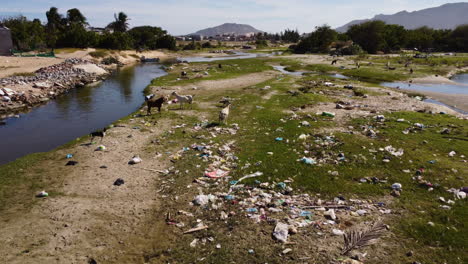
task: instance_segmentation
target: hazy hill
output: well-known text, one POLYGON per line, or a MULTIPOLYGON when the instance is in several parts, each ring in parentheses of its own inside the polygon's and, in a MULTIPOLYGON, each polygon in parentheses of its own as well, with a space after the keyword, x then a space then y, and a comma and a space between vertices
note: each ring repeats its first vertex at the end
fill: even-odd
POLYGON ((189 35, 200 35, 210 37, 208 36, 213 36, 225 34, 229 34, 244 35, 248 33, 256 33, 263 32, 251 26, 246 24, 226 23, 215 27, 203 29, 189 35))
POLYGON ((337 28, 336 30, 340 32, 345 32, 350 26, 373 20, 381 20, 389 24, 396 24, 401 25, 408 29, 414 29, 423 26, 427 26, 436 29, 452 29, 461 24, 468 24, 468 3, 464 2, 459 3, 449 3, 438 7, 430 8, 412 12, 402 11, 392 15, 384 15, 382 14, 374 16, 372 19, 354 20, 343 26, 337 28))

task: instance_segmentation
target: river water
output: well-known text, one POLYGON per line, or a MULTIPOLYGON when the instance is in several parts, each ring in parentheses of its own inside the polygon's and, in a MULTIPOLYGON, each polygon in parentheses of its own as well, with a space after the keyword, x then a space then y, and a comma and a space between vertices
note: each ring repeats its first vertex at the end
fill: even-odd
POLYGON ((149 63, 120 69, 103 82, 93 87, 89 86, 70 90, 70 92, 50 101, 46 104, 35 108, 28 113, 20 114, 20 118, 10 118, 6 120, 6 124, 0 127, 0 164, 4 164, 30 153, 49 151, 76 138, 105 127, 115 121, 130 114, 138 109, 144 101, 143 90, 153 79, 167 74, 158 64, 149 63))
MULTIPOLYGON (((20 118, 10 118, 5 120, 6 124, 0 126, 0 165, 4 164, 31 153, 49 151, 72 140, 107 126, 115 121, 132 113, 138 109, 144 101, 143 90, 153 79, 166 75, 160 64, 154 63, 148 63, 130 67, 122 68, 98 85, 74 89, 68 93, 48 102, 47 104, 34 108, 28 113, 20 114, 20 118)), ((191 62, 205 62, 234 59, 240 59, 270 56, 270 54, 236 52, 231 56, 215 57, 211 58, 201 57, 185 57, 179 59, 191 62)))
POLYGON ((448 94, 468 94, 468 74, 459 74, 452 77, 452 81, 453 81, 459 84, 413 84, 406 82, 392 82, 389 83, 387 82, 381 84, 388 87, 407 89, 418 91, 423 91, 436 92, 448 94))

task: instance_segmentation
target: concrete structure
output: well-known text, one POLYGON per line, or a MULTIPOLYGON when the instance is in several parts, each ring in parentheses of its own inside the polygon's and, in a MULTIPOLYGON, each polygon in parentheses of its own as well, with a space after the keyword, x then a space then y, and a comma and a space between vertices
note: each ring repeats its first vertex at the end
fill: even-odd
POLYGON ((0 27, 0 55, 11 55, 11 49, 13 49, 13 45, 12 40, 11 33, 9 29, 5 27, 1 26, 0 27))

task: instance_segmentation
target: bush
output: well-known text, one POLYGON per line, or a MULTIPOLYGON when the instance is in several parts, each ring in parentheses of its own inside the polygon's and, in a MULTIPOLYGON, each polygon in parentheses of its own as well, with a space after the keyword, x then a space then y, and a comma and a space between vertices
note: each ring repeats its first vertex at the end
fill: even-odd
POLYGON ((121 62, 115 57, 110 56, 108 57, 107 57, 101 60, 101 63, 105 65, 118 64, 121 62))
POLYGON ((212 48, 213 47, 209 41, 204 43, 203 43, 201 47, 204 48, 212 48))
POLYGON ((95 58, 102 58, 106 56, 107 56, 108 52, 104 50, 95 50, 97 51, 90 52, 89 55, 95 58))

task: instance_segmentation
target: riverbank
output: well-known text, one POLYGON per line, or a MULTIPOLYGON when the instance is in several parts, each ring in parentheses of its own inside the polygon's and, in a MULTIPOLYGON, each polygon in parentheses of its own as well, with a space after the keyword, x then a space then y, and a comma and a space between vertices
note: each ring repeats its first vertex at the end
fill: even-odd
POLYGON ((399 91, 360 81, 339 79, 328 76, 288 76, 268 66, 279 61, 276 57, 223 61, 221 69, 216 61, 173 65, 166 76, 154 80, 146 92, 160 95, 173 93, 196 95, 194 104, 180 109, 178 104, 164 105, 162 113, 147 116, 145 107, 111 125, 102 142, 88 144, 90 139, 85 136, 51 152, 29 156, 0 167, 0 230, 4 243, 0 250, 0 261, 13 263, 62 262, 133 263, 235 262, 240 263, 295 263, 303 261, 322 263, 369 263, 432 262, 463 263, 465 259, 463 242, 466 231, 463 220, 467 202, 455 199, 448 189, 466 186, 466 120, 448 108, 422 102, 399 91), (387 227, 378 238, 378 243, 342 254, 343 233, 353 230, 361 231, 380 220, 387 227), (216 123, 224 99, 233 102, 227 124, 216 123), (50 194, 46 199, 33 197, 43 189, 50 194), (133 165, 129 163, 136 154, 143 160, 133 165), (187 71, 187 79, 180 79, 180 71, 187 71), (70 161, 76 161, 75 165, 65 166, 70 161), (394 182, 402 185, 392 189, 394 182), (246 174, 254 179, 242 179, 246 174))
POLYGON ((56 58, 26 57, 12 57, 0 56, 0 119, 8 117, 31 108, 37 105, 42 104, 67 92, 72 89, 104 80, 111 72, 116 70, 117 65, 113 64, 109 65, 105 65, 100 63, 105 56, 110 56, 115 58, 121 65, 130 66, 140 62, 140 58, 143 56, 147 58, 158 58, 165 61, 172 56, 160 51, 147 51, 138 53, 134 51, 111 51, 90 49, 58 49, 56 58), (97 58, 95 54, 100 54, 97 58))
POLYGON ((54 64, 50 66, 41 68, 30 74, 28 73, 0 79, 1 88, 0 89, 0 114, 5 116, 45 102, 67 92, 71 89, 79 87, 105 79, 109 72, 102 67, 90 61, 81 59, 71 58, 58 64, 54 64))

